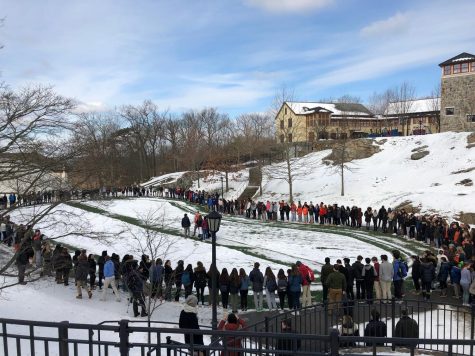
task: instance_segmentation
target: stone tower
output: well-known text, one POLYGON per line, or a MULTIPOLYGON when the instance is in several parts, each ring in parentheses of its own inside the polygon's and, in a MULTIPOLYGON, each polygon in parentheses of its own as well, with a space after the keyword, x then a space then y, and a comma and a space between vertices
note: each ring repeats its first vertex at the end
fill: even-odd
POLYGON ((475 131, 475 55, 464 52, 440 64, 442 70, 441 89, 440 119, 441 123, 441 132, 448 131, 475 131))

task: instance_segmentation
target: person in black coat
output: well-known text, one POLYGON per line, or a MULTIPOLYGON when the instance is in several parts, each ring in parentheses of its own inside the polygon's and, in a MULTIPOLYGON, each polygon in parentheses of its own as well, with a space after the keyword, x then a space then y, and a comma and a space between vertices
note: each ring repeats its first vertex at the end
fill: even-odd
POLYGON ((102 251, 102 253, 97 262, 98 268, 98 272, 99 276, 98 285, 101 290, 103 285, 102 281, 104 278, 104 270, 105 258, 107 255, 107 251, 102 251))
POLYGON ((179 260, 176 268, 174 272, 175 283, 176 289, 175 297, 175 301, 179 301, 180 294, 182 286, 182 275, 184 271, 184 262, 183 260, 179 260))
POLYGON ((144 282, 141 275, 137 270, 137 261, 132 261, 127 263, 130 267, 127 268, 127 273, 125 277, 127 288, 128 288, 132 298, 133 308, 135 318, 140 315, 143 317, 148 315, 146 311, 144 291, 144 282), (141 313, 139 314, 138 309, 138 305, 142 306, 141 307, 141 313))
POLYGON ((431 262, 426 258, 424 258, 421 262, 421 270, 422 290, 423 296, 425 300, 429 300, 430 298, 431 290, 432 286, 432 282, 435 278, 435 268, 433 263, 431 262))
POLYGON ((191 223, 189 218, 187 214, 185 212, 183 219, 182 217, 181 225, 184 230, 184 234, 185 238, 189 237, 190 235, 190 229, 191 223))
MULTIPOLYGON (((181 312, 179 318, 179 329, 195 329, 200 330, 197 316, 197 306, 198 300, 195 295, 191 295, 186 298, 183 310, 181 312)), ((193 340, 188 332, 184 336, 186 344, 200 345, 204 345, 203 339, 203 335, 193 334, 193 340)))
MULTIPOLYGON (((367 325, 364 332, 364 336, 375 337, 379 337, 383 338, 387 336, 387 327, 385 323, 380 320, 380 313, 376 309, 372 309, 371 314, 372 318, 367 325)), ((376 346, 383 346, 385 342, 375 342, 376 346)), ((365 346, 371 346, 374 344, 371 342, 367 342, 365 346)))
POLYGON ((96 267, 97 265, 93 254, 89 254, 88 258, 89 268, 89 275, 90 287, 91 289, 95 289, 96 269, 96 267))
MULTIPOLYGON (((398 338, 419 338, 419 328, 417 322, 413 319, 409 317, 407 309, 401 309, 401 319, 397 322, 394 336, 398 338)), ((401 344, 398 346, 407 346, 401 344)))
POLYGON ((26 243, 23 243, 20 248, 16 261, 18 270, 18 278, 19 284, 25 285, 26 283, 24 280, 26 267, 29 263, 29 259, 33 257, 34 255, 34 251, 30 244, 26 243))
POLYGON ((421 271, 421 262, 419 256, 412 256, 413 261, 412 268, 412 277, 414 285, 415 290, 415 294, 420 294, 421 286, 420 287, 421 271))

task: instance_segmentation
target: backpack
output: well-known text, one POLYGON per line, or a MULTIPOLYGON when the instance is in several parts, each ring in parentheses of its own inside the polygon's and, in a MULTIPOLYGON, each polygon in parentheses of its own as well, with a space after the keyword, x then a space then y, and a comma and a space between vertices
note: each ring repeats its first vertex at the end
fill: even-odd
POLYGON ((185 287, 190 285, 191 283, 190 273, 188 271, 184 271, 181 278, 181 282, 185 287))
POLYGON ((272 293, 276 291, 277 289, 277 284, 275 280, 276 279, 269 279, 268 281, 267 279, 266 288, 267 290, 272 293))
POLYGON ((277 285, 278 283, 278 291, 281 292, 286 292, 287 290, 287 281, 284 279, 279 279, 277 285))
POLYGON ((315 280, 315 278, 313 270, 311 270, 311 269, 307 267, 307 270, 308 272, 306 276, 307 281, 309 284, 315 280))
POLYGON ((406 262, 404 261, 398 261, 398 271, 397 273, 400 278, 404 278, 407 276, 408 266, 406 262))

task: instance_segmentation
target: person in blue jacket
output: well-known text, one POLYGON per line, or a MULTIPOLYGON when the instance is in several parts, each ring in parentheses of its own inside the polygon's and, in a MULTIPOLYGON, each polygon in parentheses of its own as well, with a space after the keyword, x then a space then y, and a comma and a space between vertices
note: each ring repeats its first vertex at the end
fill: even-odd
POLYGON ((104 259, 105 259, 104 270, 103 275, 104 273, 104 286, 101 298, 100 297, 101 302, 106 300, 106 294, 109 287, 110 286, 111 286, 116 297, 116 301, 120 302, 121 300, 115 281, 115 267, 114 263, 109 256, 105 256, 104 259))

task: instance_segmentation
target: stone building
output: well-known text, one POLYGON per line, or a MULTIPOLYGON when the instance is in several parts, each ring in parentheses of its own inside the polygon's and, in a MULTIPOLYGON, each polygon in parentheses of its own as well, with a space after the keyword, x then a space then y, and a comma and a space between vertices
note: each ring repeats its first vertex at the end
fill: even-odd
POLYGON ((471 131, 475 130, 475 55, 464 52, 439 64, 442 70, 441 87, 441 100, 440 113, 441 131, 471 131))
POLYGON ((292 102, 288 101, 283 103, 275 118, 275 124, 277 137, 277 141, 281 143, 312 143, 318 139, 356 138, 365 137, 369 134, 377 132, 381 127, 381 120, 374 116, 364 105, 357 103, 329 103, 307 102, 292 102))

